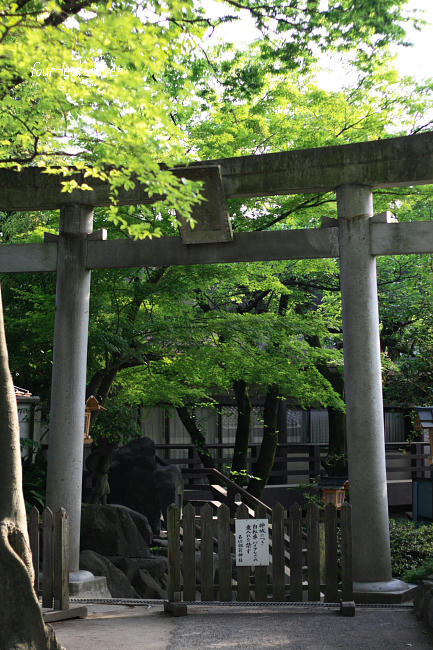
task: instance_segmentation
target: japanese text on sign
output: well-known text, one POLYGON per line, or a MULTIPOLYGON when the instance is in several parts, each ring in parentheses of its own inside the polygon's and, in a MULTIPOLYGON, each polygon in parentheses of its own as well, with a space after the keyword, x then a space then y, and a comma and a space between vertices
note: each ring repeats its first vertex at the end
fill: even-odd
POLYGON ((235 526, 236 550, 236 566, 265 566, 269 565, 269 527, 267 519, 235 519, 235 526))

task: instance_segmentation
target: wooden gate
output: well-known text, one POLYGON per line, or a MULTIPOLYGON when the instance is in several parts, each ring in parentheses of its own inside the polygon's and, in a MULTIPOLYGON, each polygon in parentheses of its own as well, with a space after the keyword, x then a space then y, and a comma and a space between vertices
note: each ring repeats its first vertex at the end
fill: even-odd
MULTIPOLYGON (((291 506, 288 515, 279 502, 272 508, 272 517, 267 517, 263 508, 257 507, 254 518, 268 519, 269 531, 270 561, 268 566, 235 566, 235 538, 234 531, 235 519, 231 518, 229 508, 222 504, 216 511, 216 517, 210 504, 205 504, 197 517, 194 507, 190 504, 184 507, 183 515, 177 506, 171 505, 168 510, 168 558, 169 570, 167 611, 179 615, 187 613, 185 603, 214 602, 276 602, 323 601, 333 603, 353 601, 351 527, 351 506, 346 502, 339 512, 333 504, 328 504, 323 511, 314 503, 309 504, 304 515, 300 506, 296 503, 291 506)), ((247 519, 251 517, 246 506, 241 504, 236 513, 236 519, 247 519)))

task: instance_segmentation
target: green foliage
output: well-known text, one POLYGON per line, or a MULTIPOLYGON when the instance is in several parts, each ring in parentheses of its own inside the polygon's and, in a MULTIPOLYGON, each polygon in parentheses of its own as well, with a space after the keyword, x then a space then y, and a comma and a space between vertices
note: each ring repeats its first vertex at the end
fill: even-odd
MULTIPOLYGON (((400 79, 390 64, 384 46, 392 40, 402 40, 402 0, 356 3, 330 1, 326 8, 311 2, 243 2, 262 34, 245 50, 206 39, 207 29, 238 19, 238 2, 220 2, 221 17, 208 20, 206 3, 174 0, 163 4, 118 1, 86 3, 83 11, 72 11, 70 3, 35 3, 35 12, 27 16, 22 7, 5 2, 5 27, 0 27, 0 54, 8 61, 0 85, 0 122, 9 135, 0 145, 0 165, 77 165, 86 184, 92 184, 91 166, 99 176, 107 175, 115 197, 118 187, 132 187, 134 174, 154 193, 168 198, 152 205, 95 210, 95 228, 108 228, 112 237, 163 235, 175 235, 178 213, 187 216, 200 188, 177 181, 157 164, 186 163, 191 159, 253 154, 374 139, 425 128, 424 114, 432 107, 431 83, 417 84, 412 79, 400 79), (322 47, 348 52, 355 43, 358 54, 347 55, 362 68, 358 85, 343 92, 328 92, 319 88, 314 76, 314 56, 322 47), (96 62, 102 69, 122 67, 118 76, 31 75, 36 50, 38 61, 50 56, 53 65, 96 62)), ((134 406, 212 404, 215 392, 228 392, 234 380, 242 379, 264 391, 273 383, 306 407, 317 404, 344 410, 344 403, 320 371, 325 367, 343 368, 338 262, 334 260, 304 260, 296 262, 135 269, 93 272, 89 341, 88 382, 100 374, 114 379, 114 401, 96 421, 91 435, 123 441, 138 434, 134 406), (288 299, 282 314, 280 308, 281 298, 288 299)), ((413 401, 427 402, 431 396, 431 290, 424 290, 429 268, 426 259, 379 260, 385 391, 394 396, 411 396, 413 401)), ((54 279, 50 274, 5 276, 3 286, 12 366, 19 382, 48 399, 51 373, 54 302, 54 279)), ((323 216, 336 217, 335 195, 331 194, 229 200, 230 213, 235 231, 318 227, 323 216)), ((0 213, 1 242, 41 241, 43 231, 58 232, 58 213, 0 213)), ((376 192, 376 211, 392 208, 402 219, 425 218, 432 191, 428 188, 398 188, 376 192)))
POLYGON ((40 444, 30 439, 21 439, 21 448, 28 456, 22 459, 23 483, 23 492, 27 511, 31 509, 34 505, 41 511, 45 506, 45 498, 46 478, 47 464, 40 444))
POLYGON ((227 100, 252 97, 263 91, 265 75, 309 68, 319 52, 325 50, 354 51, 357 64, 370 69, 377 53, 389 42, 402 41, 404 36, 403 0, 379 0, 353 4, 349 0, 329 2, 327 8, 319 8, 317 2, 307 3, 272 0, 257 4, 248 0, 240 4, 231 0, 220 1, 221 17, 211 18, 205 1, 175 0, 144 2, 140 0, 81 0, 77 2, 62 0, 13 2, 2 0, 0 4, 0 124, 3 135, 0 141, 0 165, 20 169, 24 166, 39 165, 49 173, 62 175, 63 191, 91 188, 93 179, 102 178, 110 184, 113 202, 109 212, 110 219, 118 226, 131 229, 134 236, 142 237, 160 233, 159 228, 152 229, 148 223, 130 224, 115 206, 119 188, 132 189, 138 179, 155 199, 153 207, 142 206, 141 211, 151 217, 156 212, 177 226, 179 213, 188 220, 192 205, 199 200, 199 185, 174 176, 164 167, 187 162, 198 151, 185 122, 199 113, 203 101, 214 97, 215 80, 225 88, 227 100), (260 30, 250 48, 257 56, 248 58, 226 43, 215 67, 208 36, 217 25, 238 20, 244 9, 260 30))
POLYGON ((422 566, 427 562, 432 562, 433 554, 433 526, 429 524, 418 524, 412 521, 397 519, 390 519, 390 534, 392 565, 392 572, 394 576, 406 578, 409 573, 422 566))
POLYGON ((317 505, 320 509, 324 509, 324 502, 323 498, 320 494, 320 490, 318 486, 319 481, 319 477, 314 478, 310 478, 308 483, 301 483, 294 487, 287 489, 293 490, 300 491, 304 498, 306 504, 313 503, 317 505))
POLYGON ((429 578, 430 580, 433 573, 433 559, 428 559, 417 567, 411 570, 406 571, 402 576, 404 581, 414 584, 418 584, 422 582, 422 580, 429 578))
POLYGON ((223 467, 223 471, 227 474, 227 476, 235 482, 242 487, 246 487, 250 479, 261 481, 261 478, 253 475, 246 470, 233 470, 230 465, 225 464, 223 467))
POLYGON ((125 400, 120 399, 116 393, 109 397, 105 403, 106 411, 100 411, 95 421, 91 426, 90 435, 92 439, 96 442, 102 439, 121 444, 125 444, 131 439, 140 437, 141 433, 136 406, 130 404, 125 400))

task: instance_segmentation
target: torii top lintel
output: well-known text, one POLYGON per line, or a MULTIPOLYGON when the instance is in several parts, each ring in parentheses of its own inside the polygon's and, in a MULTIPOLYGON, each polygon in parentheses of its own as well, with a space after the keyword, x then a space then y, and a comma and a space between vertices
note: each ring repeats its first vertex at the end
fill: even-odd
MULTIPOLYGON (((197 162, 185 167, 172 169, 177 175, 199 179, 201 175, 200 168, 205 176, 210 167, 220 166, 225 198, 266 196, 299 193, 310 193, 330 191, 343 184, 356 183, 376 187, 384 187, 433 184, 433 131, 416 135, 343 145, 197 162)), ((58 175, 44 174, 40 168, 27 168, 19 172, 8 169, 0 170, 0 210, 33 210, 56 209, 65 204, 80 203, 95 206, 106 206, 110 204, 110 193, 108 183, 92 178, 92 191, 75 190, 71 193, 62 192, 61 179, 58 175)), ((131 205, 149 202, 145 187, 137 183, 134 189, 120 191, 118 201, 120 205, 131 205)))

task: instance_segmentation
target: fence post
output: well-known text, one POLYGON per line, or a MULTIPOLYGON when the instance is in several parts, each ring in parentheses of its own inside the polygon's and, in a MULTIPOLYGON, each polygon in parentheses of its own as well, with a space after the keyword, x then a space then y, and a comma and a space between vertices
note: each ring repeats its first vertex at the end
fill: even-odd
POLYGON ((180 513, 179 509, 175 504, 171 504, 168 508, 167 513, 168 556, 168 600, 171 602, 178 602, 180 599, 180 536, 179 532, 180 522, 180 513))
POLYGON ((273 508, 272 513, 272 573, 273 595, 273 600, 277 602, 281 602, 285 600, 285 573, 284 550, 284 520, 285 512, 281 503, 276 503, 273 508))
POLYGON ((54 608, 60 610, 65 610, 69 609, 69 527, 68 516, 64 508, 60 508, 55 514, 54 521, 54 536, 53 549, 54 553, 53 574, 54 608))
POLYGON ((320 521, 319 523, 320 511, 317 503, 309 503, 307 507, 307 553, 308 575, 308 601, 320 601, 320 521))
POLYGON ((183 508, 183 518, 182 522, 183 534, 183 599, 189 601, 194 601, 196 598, 196 569, 195 546, 195 509, 193 505, 189 503, 183 508))
MULTIPOLYGON (((255 566, 254 570, 255 572, 255 600, 258 602, 263 602, 267 601, 268 596, 267 583, 267 576, 268 566, 255 566)), ((264 507, 261 505, 257 505, 255 512, 255 517, 261 519, 267 518, 267 516, 264 507)))
MULTIPOLYGON (((237 566, 237 580, 238 584, 237 589, 237 601, 242 602, 249 601, 250 581, 250 566, 237 566)), ((242 504, 238 507, 236 515, 238 519, 248 519, 249 517, 248 510, 245 504, 242 504)))
POLYGON ((200 551, 201 563, 200 567, 201 587, 201 601, 214 601, 214 586, 213 577, 214 573, 213 558, 213 513, 212 508, 208 502, 202 506, 200 513, 200 521, 201 535, 200 551))
POLYGON ((34 506, 33 506, 30 511, 28 518, 28 523, 29 541, 31 550, 34 573, 34 589, 37 595, 38 594, 39 588, 39 564, 40 542, 40 532, 39 528, 40 524, 40 517, 38 509, 34 506))
POLYGON ((290 506, 289 515, 290 561, 290 601, 294 602, 298 602, 302 601, 302 547, 301 522, 302 512, 299 504, 295 503, 290 506))
POLYGON ((344 503, 341 510, 341 522, 342 544, 342 601, 353 601, 353 588, 352 565, 352 543, 351 520, 351 505, 348 503, 344 503))
POLYGON ((338 569, 337 558, 337 511, 336 506, 332 503, 328 503, 325 508, 325 543, 326 573, 325 596, 325 602, 338 602, 338 582, 337 573, 338 569))
POLYGON ((43 573, 42 594, 42 606, 48 608, 53 608, 53 514, 50 508, 46 507, 43 513, 43 556, 42 569, 43 573))
POLYGON ((230 524, 230 510, 227 505, 223 504, 218 509, 218 522, 217 526, 218 536, 218 564, 219 586, 219 599, 223 602, 232 602, 232 567, 231 546, 230 541, 231 537, 230 524))
POLYGON ((174 616, 183 616, 187 615, 187 606, 181 602, 181 563, 180 540, 180 510, 177 505, 171 504, 167 510, 167 525, 168 547, 168 585, 167 589, 168 595, 168 601, 164 601, 164 611, 174 616))

